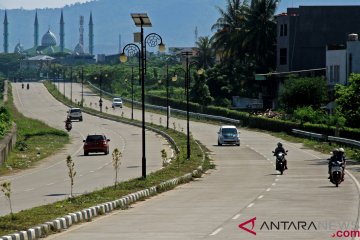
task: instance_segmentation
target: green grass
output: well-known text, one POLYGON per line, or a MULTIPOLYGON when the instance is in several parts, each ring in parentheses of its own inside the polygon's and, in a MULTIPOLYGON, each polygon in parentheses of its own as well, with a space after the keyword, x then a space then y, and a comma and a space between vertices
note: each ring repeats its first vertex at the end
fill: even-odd
POLYGON ((2 166, 0 166, 0 175, 8 174, 9 173, 34 166, 34 164, 58 151, 63 148, 65 144, 69 143, 70 139, 66 132, 53 128, 38 120, 27 118, 20 113, 13 104, 13 99, 11 93, 11 86, 9 86, 9 95, 8 93, 9 100, 6 104, 12 115, 12 117, 17 126, 17 143, 10 153, 8 158, 2 166))
MULTIPOLYGON (((75 212, 91 206, 121 198, 121 197, 133 192, 154 186, 173 178, 181 176, 192 171, 202 165, 204 170, 215 167, 206 155, 204 163, 203 160, 203 153, 195 141, 191 137, 191 160, 186 160, 186 135, 176 131, 159 126, 152 125, 171 136, 180 148, 180 152, 172 162, 167 167, 153 173, 148 174, 146 179, 139 178, 119 183, 115 190, 114 186, 109 186, 97 191, 78 196, 70 200, 66 199, 50 204, 29 209, 13 214, 13 216, 7 215, 0 218, 0 236, 12 233, 30 228, 45 222, 65 215, 71 212, 75 212)), ((63 99, 63 97, 58 93, 56 88, 51 87, 53 84, 46 83, 45 85, 54 96, 63 99)), ((109 176, 112 180, 115 175, 115 171, 113 176, 109 176)), ((77 179, 75 176, 75 186, 77 179)), ((116 118, 122 119, 120 116, 116 118)))

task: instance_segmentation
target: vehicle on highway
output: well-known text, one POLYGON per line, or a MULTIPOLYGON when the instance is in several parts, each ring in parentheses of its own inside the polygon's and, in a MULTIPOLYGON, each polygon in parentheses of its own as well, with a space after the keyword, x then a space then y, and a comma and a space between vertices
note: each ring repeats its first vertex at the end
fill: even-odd
POLYGON ((99 152, 103 152, 106 156, 109 152, 109 143, 110 139, 107 139, 105 135, 103 134, 96 134, 92 135, 88 135, 86 139, 84 141, 83 139, 84 144, 83 146, 84 154, 85 156, 89 155, 90 152, 95 152, 95 153, 99 152))
POLYGON ((225 126, 221 126, 218 132, 218 145, 221 146, 224 144, 231 144, 235 145, 240 146, 240 137, 239 132, 235 126, 229 125, 223 125, 225 126))
POLYGON ((333 161, 329 164, 331 164, 331 168, 330 172, 331 176, 330 181, 338 187, 338 186, 343 180, 343 162, 337 161, 333 161))
POLYGON ((286 167, 286 163, 285 154, 286 156, 288 151, 283 152, 279 152, 275 154, 275 153, 273 150, 273 152, 275 155, 276 159, 276 170, 279 171, 282 176, 283 174, 283 172, 287 169, 286 167))
POLYGON ((71 120, 76 120, 83 121, 82 113, 80 108, 71 108, 66 112, 68 113, 67 118, 69 118, 71 120))
POLYGON ((72 123, 70 119, 71 118, 67 118, 65 122, 65 128, 68 132, 71 131, 72 127, 72 123))
POLYGON ((123 107, 123 103, 121 98, 113 98, 112 104, 112 108, 118 107, 122 108, 123 107))

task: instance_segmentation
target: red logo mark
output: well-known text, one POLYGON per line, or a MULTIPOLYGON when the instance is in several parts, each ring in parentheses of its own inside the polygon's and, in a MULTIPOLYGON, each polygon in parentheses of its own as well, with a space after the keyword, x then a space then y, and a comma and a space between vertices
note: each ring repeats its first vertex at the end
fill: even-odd
POLYGON ((240 228, 254 235, 256 235, 256 233, 257 232, 253 231, 255 224, 256 217, 253 218, 244 222, 239 225, 239 229, 240 228), (252 227, 251 225, 251 229, 250 229, 244 226, 247 225, 249 223, 251 223, 252 227))

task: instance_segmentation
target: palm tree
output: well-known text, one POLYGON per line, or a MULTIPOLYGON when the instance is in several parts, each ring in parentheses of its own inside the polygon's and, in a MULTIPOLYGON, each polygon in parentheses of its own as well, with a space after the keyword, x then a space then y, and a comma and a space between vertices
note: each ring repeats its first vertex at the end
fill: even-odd
POLYGON ((269 67, 269 64, 274 63, 271 65, 275 66, 275 53, 276 31, 276 27, 275 14, 278 2, 278 0, 252 0, 249 8, 246 14, 246 30, 247 32, 244 39, 243 46, 246 46, 253 57, 259 68, 258 70, 268 71, 265 68, 269 67))
POLYGON ((227 4, 226 11, 218 7, 217 8, 221 16, 212 27, 212 29, 217 31, 213 37, 214 44, 213 45, 218 52, 221 51, 224 57, 235 57, 233 56, 242 57, 245 52, 241 45, 245 36, 246 17, 246 13, 248 8, 248 1, 244 0, 241 4, 241 0, 227 0, 227 4))
POLYGON ((205 37, 199 37, 198 41, 196 43, 198 54, 195 58, 198 63, 199 61, 200 66, 204 67, 206 69, 213 66, 214 60, 214 52, 212 46, 212 40, 207 36, 205 37))

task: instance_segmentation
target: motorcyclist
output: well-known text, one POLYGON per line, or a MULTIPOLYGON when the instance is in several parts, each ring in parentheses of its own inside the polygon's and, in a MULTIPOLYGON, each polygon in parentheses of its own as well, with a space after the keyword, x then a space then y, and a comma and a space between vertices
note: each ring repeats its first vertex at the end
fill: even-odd
POLYGON ((344 149, 342 148, 339 149, 335 148, 332 152, 332 156, 327 160, 329 160, 328 167, 328 171, 329 175, 328 179, 331 179, 331 169, 332 163, 337 162, 343 163, 342 168, 343 168, 343 172, 342 177, 344 181, 344 176, 345 162, 344 153, 344 149))
MULTIPOLYGON (((278 156, 276 155, 281 152, 282 153, 285 155, 286 155, 286 152, 284 148, 282 143, 280 142, 278 142, 274 152, 274 156, 278 156)), ((284 156, 284 161, 285 169, 288 169, 287 165, 287 161, 285 157, 284 156)))
POLYGON ((342 160, 343 166, 342 165, 343 170, 342 181, 344 181, 344 174, 346 163, 345 152, 344 148, 339 148, 339 158, 342 160))
POLYGON ((72 123, 70 117, 67 117, 66 122, 65 120, 65 125, 66 129, 71 129, 72 127, 72 123))

